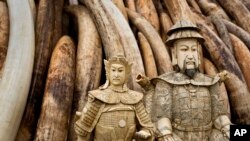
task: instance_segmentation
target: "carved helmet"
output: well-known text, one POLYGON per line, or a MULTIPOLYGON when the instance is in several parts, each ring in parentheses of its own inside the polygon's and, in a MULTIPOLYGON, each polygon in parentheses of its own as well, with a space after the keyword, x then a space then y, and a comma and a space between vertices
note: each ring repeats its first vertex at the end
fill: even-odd
POLYGON ((127 89, 127 84, 125 83, 127 83, 130 76, 131 72, 132 63, 129 63, 123 55, 118 54, 118 55, 113 56, 108 59, 110 60, 104 60, 105 69, 106 73, 106 80, 105 84, 99 87, 99 89, 106 89, 110 84, 110 79, 109 81, 110 75, 110 68, 112 64, 121 64, 125 66, 126 75, 125 78, 124 89, 127 89))
MULTIPOLYGON (((193 38, 197 39, 200 43, 204 42, 204 38, 201 36, 199 32, 199 28, 194 24, 190 21, 188 20, 181 20, 177 22, 167 33, 169 36, 167 40, 166 39, 166 43, 170 48, 171 46, 172 58, 172 64, 173 66, 177 66, 177 51, 176 49, 173 45, 174 41, 175 41, 179 39, 193 38)), ((196 67, 199 68, 201 62, 200 58, 202 58, 202 50, 199 46, 198 51, 198 62, 196 67)))
POLYGON ((203 42, 204 42, 204 38, 199 34, 199 28, 194 24, 190 21, 188 20, 182 20, 178 21, 172 28, 171 27, 167 33, 167 35, 169 35, 168 39, 166 40, 166 44, 170 46, 172 46, 173 42, 178 39, 189 38, 196 38, 198 41, 203 42))

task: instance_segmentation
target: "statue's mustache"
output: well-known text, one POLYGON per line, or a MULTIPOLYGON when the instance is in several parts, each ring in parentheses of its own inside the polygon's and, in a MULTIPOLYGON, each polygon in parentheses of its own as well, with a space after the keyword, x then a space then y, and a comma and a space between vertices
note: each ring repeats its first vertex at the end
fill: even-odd
POLYGON ((184 70, 186 69, 186 65, 191 64, 197 65, 196 64, 196 60, 194 56, 192 56, 191 60, 190 57, 189 59, 187 55, 184 60, 183 66, 184 70))
POLYGON ((191 60, 189 60, 184 62, 187 64, 195 64, 195 61, 191 60))

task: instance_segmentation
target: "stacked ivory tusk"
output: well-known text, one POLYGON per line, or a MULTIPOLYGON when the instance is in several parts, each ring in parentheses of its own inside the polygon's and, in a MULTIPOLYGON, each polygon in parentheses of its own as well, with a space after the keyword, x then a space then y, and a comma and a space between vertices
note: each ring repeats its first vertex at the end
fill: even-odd
POLYGON ((0 72, 1 72, 4 65, 4 62, 6 57, 8 45, 9 31, 9 20, 7 4, 3 2, 0 1, 0 18, 1 16, 0 21, 0 38, 1 36, 0 43, 0 72))
POLYGON ((12 0, 8 0, 7 2, 9 10, 10 28, 10 32, 8 49, 7 56, 3 70, 2 78, 0 82, 0 110, 1 114, 0 119, 0 141, 13 141, 17 132, 22 116, 25 106, 28 95, 32 73, 34 59, 35 43, 34 28, 32 11, 29 4, 29 1, 25 0, 17 0, 19 1, 12 0))

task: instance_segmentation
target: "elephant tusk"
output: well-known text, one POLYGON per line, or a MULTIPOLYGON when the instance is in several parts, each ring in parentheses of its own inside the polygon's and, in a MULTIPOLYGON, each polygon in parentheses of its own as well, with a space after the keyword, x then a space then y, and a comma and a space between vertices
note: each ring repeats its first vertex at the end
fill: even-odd
POLYGON ((102 62, 102 47, 101 40, 96 27, 92 18, 89 11, 84 6, 76 5, 75 6, 71 5, 71 6, 65 8, 66 11, 73 15, 77 19, 78 23, 78 40, 76 60, 76 74, 74 98, 74 102, 72 107, 73 113, 71 117, 71 125, 69 133, 68 140, 76 140, 77 136, 74 129, 75 121, 77 118, 75 114, 76 111, 81 111, 84 107, 88 93, 88 91, 99 88, 101 78, 102 62))
POLYGON ((31 81, 32 73, 34 58, 35 40, 34 33, 34 26, 32 14, 29 4, 29 1, 25 0, 7 0, 9 10, 10 20, 10 30, 9 43, 6 61, 4 66, 2 78, 0 82, 0 113, 1 111, 0 120, 0 141, 13 141, 17 132, 22 116, 25 106, 31 81))
POLYGON ((4 67, 4 63, 6 58, 8 43, 9 37, 9 19, 8 10, 6 2, 4 2, 0 1, 0 18, 1 16, 0 21, 0 78, 2 75, 1 76, 2 72, 2 68, 4 67))

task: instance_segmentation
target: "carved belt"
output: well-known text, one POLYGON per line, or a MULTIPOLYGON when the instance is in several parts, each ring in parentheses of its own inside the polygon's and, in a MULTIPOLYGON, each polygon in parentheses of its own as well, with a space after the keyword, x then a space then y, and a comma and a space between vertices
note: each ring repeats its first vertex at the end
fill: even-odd
POLYGON ((202 126, 198 127, 186 126, 181 125, 173 122, 172 125, 175 129, 182 131, 186 131, 190 132, 197 131, 206 131, 212 129, 212 122, 211 122, 207 125, 202 126))

